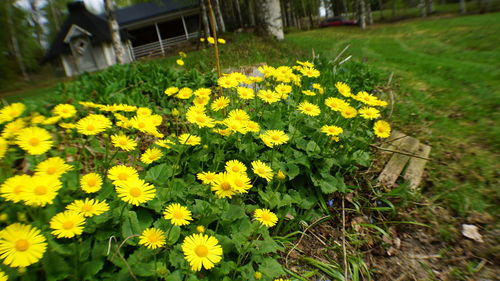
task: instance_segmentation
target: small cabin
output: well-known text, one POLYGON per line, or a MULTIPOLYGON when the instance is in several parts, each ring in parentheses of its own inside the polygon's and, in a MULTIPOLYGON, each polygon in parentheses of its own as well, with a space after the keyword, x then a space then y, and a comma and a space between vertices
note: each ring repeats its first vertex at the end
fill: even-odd
MULTIPOLYGON (((198 37, 200 26, 200 9, 198 0, 162 0, 161 2, 149 3, 142 3, 118 9, 115 12, 120 29, 120 33, 125 54, 125 62, 131 62, 142 57, 164 55, 172 46, 198 37)), ((72 76, 103 69, 116 64, 116 57, 111 41, 111 36, 105 15, 96 15, 87 10, 82 1, 68 3, 68 16, 56 37, 50 46, 44 60, 51 62, 58 70, 63 70, 66 76, 72 76)))

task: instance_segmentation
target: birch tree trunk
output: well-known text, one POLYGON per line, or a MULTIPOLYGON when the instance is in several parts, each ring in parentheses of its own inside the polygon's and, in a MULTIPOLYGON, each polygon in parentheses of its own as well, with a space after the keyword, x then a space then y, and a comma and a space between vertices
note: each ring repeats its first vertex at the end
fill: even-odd
POLYGON ((425 0, 420 0, 419 7, 420 5, 421 12, 421 16, 423 17, 427 17, 427 10, 425 0))
POLYGON ((466 15, 466 4, 465 0, 460 0, 460 14, 464 15, 465 13, 466 15))
POLYGON ((366 29, 366 17, 365 4, 364 0, 358 0, 358 19, 360 27, 360 28, 365 29, 366 29))
POLYGON ((221 32, 226 32, 226 29, 220 6, 219 1, 220 0, 214 0, 213 3, 214 10, 216 17, 218 27, 218 31, 221 32))
POLYGON ((114 11, 115 11, 115 5, 113 0, 104 0, 104 4, 105 12, 110 32, 112 41, 113 48, 115 53, 116 62, 119 64, 125 64, 125 58, 124 49, 121 40, 119 28, 114 11))
POLYGON ((9 32, 13 51, 20 70, 24 80, 26 81, 30 81, 30 78, 27 72, 21 50, 20 49, 19 42, 16 36, 16 32, 14 28, 14 25, 12 17, 12 6, 14 5, 12 1, 8 1, 8 2, 5 7, 6 7, 6 20, 8 27, 9 32))
POLYGON ((208 19, 207 14, 207 10, 205 2, 205 0, 201 0, 200 2, 200 6, 202 15, 202 19, 204 28, 205 37, 209 37, 211 33, 210 32, 210 28, 208 19))
POLYGON ((369 1, 366 5, 366 9, 367 21, 368 25, 373 25, 373 19, 371 7, 371 3, 369 1))
POLYGON ((427 15, 429 15, 433 13, 434 11, 434 9, 433 0, 428 0, 426 1, 427 3, 427 8, 426 6, 427 11, 427 15))
POLYGON ((241 10, 240 4, 239 0, 235 0, 235 6, 237 14, 238 19, 239 27, 242 27, 243 25, 243 20, 241 10))
POLYGON ((262 35, 274 37, 278 40, 284 40, 283 25, 281 17, 280 0, 257 0, 257 9, 258 7, 257 15, 259 31, 262 35))
POLYGON ((254 26, 256 25, 255 12, 255 5, 254 0, 249 0, 248 3, 248 13, 250 26, 254 26))

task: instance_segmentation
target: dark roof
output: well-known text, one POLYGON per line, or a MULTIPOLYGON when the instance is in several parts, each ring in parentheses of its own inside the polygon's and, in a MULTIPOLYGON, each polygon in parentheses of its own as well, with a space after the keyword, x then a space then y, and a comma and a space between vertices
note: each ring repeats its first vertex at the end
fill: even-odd
MULTIPOLYGON (((91 41, 93 45, 104 42, 111 42, 111 37, 108 25, 106 20, 88 11, 83 2, 80 1, 68 3, 69 14, 54 40, 53 40, 47 53, 43 60, 46 61, 55 59, 61 54, 67 54, 71 53, 69 44, 65 43, 64 39, 72 25, 76 25, 91 33, 91 41)), ((122 40, 128 38, 126 33, 120 29, 120 33, 122 40)))
POLYGON ((120 25, 130 24, 136 22, 149 18, 163 15, 164 14, 171 13, 191 8, 199 7, 199 0, 160 0, 160 3, 141 3, 127 7, 121 8, 116 10, 116 14, 117 20, 120 25))

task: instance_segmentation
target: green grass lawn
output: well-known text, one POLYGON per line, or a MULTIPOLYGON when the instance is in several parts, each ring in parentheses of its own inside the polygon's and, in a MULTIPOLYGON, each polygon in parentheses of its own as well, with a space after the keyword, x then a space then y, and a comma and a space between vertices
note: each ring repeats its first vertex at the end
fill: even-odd
POLYGON ((357 59, 363 60, 379 69, 388 76, 391 71, 395 73, 397 90, 396 95, 397 103, 391 121, 397 128, 433 146, 432 157, 435 161, 428 164, 428 176, 425 190, 432 198, 463 215, 472 210, 484 211, 494 207, 498 199, 498 155, 500 132, 498 125, 498 108, 500 104, 500 38, 496 33, 500 28, 499 13, 448 18, 418 19, 399 23, 373 26, 364 31, 357 28, 343 27, 322 29, 290 34, 286 37, 286 42, 307 50, 313 49, 325 56, 334 57, 348 44, 349 52, 357 59))

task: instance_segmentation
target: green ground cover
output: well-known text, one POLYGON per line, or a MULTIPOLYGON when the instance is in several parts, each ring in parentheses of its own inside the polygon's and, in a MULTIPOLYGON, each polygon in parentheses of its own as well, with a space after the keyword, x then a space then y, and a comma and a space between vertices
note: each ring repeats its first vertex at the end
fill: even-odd
POLYGON ((436 18, 424 20, 413 20, 397 24, 373 26, 364 31, 346 27, 321 29, 287 35, 286 41, 304 49, 312 49, 328 57, 334 57, 349 44, 349 51, 353 56, 379 69, 388 76, 391 72, 395 73, 397 86, 395 110, 391 122, 405 132, 433 146, 432 158, 436 160, 429 164, 428 182, 425 186, 426 190, 436 202, 442 202, 462 215, 472 210, 483 211, 493 207, 498 197, 498 190, 493 187, 499 183, 495 180, 498 159, 497 155, 500 130, 494 126, 498 120, 500 65, 499 38, 494 32, 500 29, 499 13, 449 18, 436 18))

